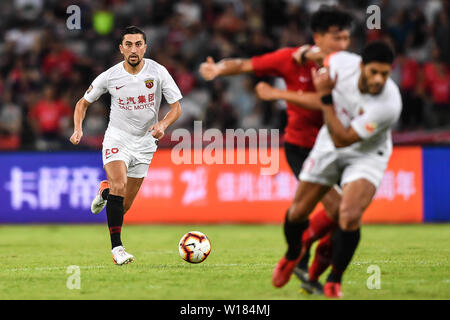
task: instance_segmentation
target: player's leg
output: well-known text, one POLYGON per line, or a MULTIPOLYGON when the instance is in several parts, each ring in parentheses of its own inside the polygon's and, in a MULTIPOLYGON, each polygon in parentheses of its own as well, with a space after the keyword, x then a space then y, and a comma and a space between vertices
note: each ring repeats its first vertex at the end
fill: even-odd
MULTIPOLYGON (((310 251, 309 249, 313 242, 319 239, 331 229, 335 227, 336 224, 340 199, 340 194, 333 188, 323 197, 322 202, 324 209, 321 209, 313 215, 309 217, 309 224, 308 229, 304 232, 303 241, 303 245, 305 249, 301 259, 294 270, 295 275, 303 282, 307 282, 309 280, 308 271, 308 264, 310 256, 310 251)), ((285 151, 286 159, 290 167, 297 179, 298 179, 300 172, 304 162, 308 156, 311 150, 303 148, 285 142, 285 151)))
POLYGON ((284 224, 284 233, 288 247, 286 254, 280 261, 275 268, 272 278, 273 285, 276 287, 281 287, 288 282, 294 268, 300 259, 301 258, 302 242, 302 234, 307 228, 309 223, 308 220, 309 215, 320 200, 329 190, 330 186, 314 183, 304 181, 300 181, 294 200, 287 212, 284 224))
POLYGON ((145 178, 142 178, 128 177, 124 201, 124 213, 126 213, 130 209, 133 202, 141 186, 144 179, 145 178))
POLYGON ((142 163, 142 162, 135 163, 135 161, 131 161, 131 163, 128 168, 127 177, 128 177, 126 190, 124 202, 124 214, 130 209, 141 186, 144 180, 147 175, 150 163, 153 156, 153 153, 150 154, 144 154, 146 162, 142 163))
MULTIPOLYGON (((337 191, 338 186, 334 186, 322 199, 321 202, 325 208, 318 211, 309 217, 309 225, 307 229, 303 234, 302 241, 302 245, 304 248, 305 253, 300 261, 294 270, 294 274, 303 282, 308 284, 306 285, 320 287, 321 285, 317 283, 308 283, 309 281, 317 282, 317 280, 310 279, 310 272, 308 271, 309 253, 309 249, 314 242, 329 234, 337 225, 338 213, 339 204, 341 200, 340 192, 337 191)), ((324 260, 316 257, 315 257, 316 264, 324 260)), ((329 264, 322 266, 319 268, 325 270, 329 264)), ((316 250, 316 256, 319 251, 316 250)))
POLYGON ((321 238, 317 246, 315 251, 314 258, 308 271, 308 280, 301 283, 300 290, 298 290, 302 293, 311 294, 323 294, 323 287, 318 280, 319 278, 331 264, 332 242, 333 231, 329 231, 325 236, 321 238))
POLYGON ((350 262, 358 245, 360 237, 360 233, 361 219, 364 212, 372 200, 376 192, 376 186, 371 182, 366 179, 361 178, 344 185, 343 189, 342 200, 339 209, 339 224, 333 237, 332 244, 333 248, 332 259, 332 270, 327 280, 324 290, 325 295, 331 297, 338 297, 342 296, 340 285, 343 274, 350 262))
POLYGON ((322 203, 325 209, 324 210, 320 210, 311 216, 310 215, 308 229, 304 232, 302 240, 304 246, 310 247, 315 241, 321 238, 326 235, 329 231, 333 230, 337 225, 338 215, 339 209, 339 205, 341 201, 341 196, 335 187, 329 190, 325 196, 321 199, 321 203, 322 203))
POLYGON ((320 239, 315 251, 315 256, 313 261, 309 270, 309 276, 311 281, 317 281, 321 274, 329 267, 331 263, 332 253, 332 242, 334 231, 331 231, 324 236, 324 237, 320 239))
MULTIPOLYGON (((335 225, 340 197, 336 190, 332 189, 322 200, 325 208, 320 210, 309 218, 310 219, 308 228, 304 233, 303 239, 304 253, 298 264, 294 269, 294 274, 303 282, 308 282, 309 280, 308 264, 310 256, 310 252, 309 248, 314 241, 318 239, 328 231, 331 227, 335 225)), ((298 179, 302 167, 311 150, 309 149, 287 143, 284 145, 286 159, 295 177, 298 179)))
MULTIPOLYGON (((136 178, 128 176, 125 195, 124 200, 124 215, 129 210, 143 182, 144 178, 136 178)), ((110 186, 108 180, 103 180, 100 184, 99 190, 91 205, 91 210, 94 214, 98 214, 106 205, 108 196, 110 191, 110 186)))
POLYGON ((100 184, 99 189, 91 204, 91 211, 93 214, 97 214, 101 212, 103 210, 107 203, 107 198, 109 194, 109 184, 108 180, 104 180, 100 182, 100 184))
MULTIPOLYGON (((296 179, 299 179, 299 175, 303 164, 310 152, 310 149, 308 149, 285 142, 284 146, 285 154, 286 159, 288 164, 296 179)), ((309 250, 306 250, 305 253, 294 270, 295 275, 302 281, 308 281, 308 264, 310 256, 309 250)))
POLYGON ((126 252, 123 247, 121 239, 121 232, 123 224, 124 206, 124 198, 126 193, 127 179, 127 168, 125 162, 121 160, 118 160, 107 163, 104 167, 108 178, 109 186, 109 194, 107 200, 106 209, 107 221, 110 234, 113 258, 114 262, 119 265, 125 264, 134 261, 134 257, 126 252))

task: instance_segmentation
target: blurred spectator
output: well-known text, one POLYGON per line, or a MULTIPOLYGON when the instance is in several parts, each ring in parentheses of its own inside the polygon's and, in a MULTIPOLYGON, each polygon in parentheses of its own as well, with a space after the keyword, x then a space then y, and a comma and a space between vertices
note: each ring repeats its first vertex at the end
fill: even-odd
POLYGON ((50 77, 55 76, 58 78, 70 78, 75 64, 77 60, 76 56, 69 50, 65 48, 59 40, 55 39, 51 44, 50 48, 50 52, 44 57, 42 66, 42 70, 45 76, 50 77))
POLYGON ((431 106, 432 104, 432 109, 435 115, 435 126, 445 126, 450 128, 450 68, 448 61, 445 61, 439 49, 436 46, 433 51, 432 61, 425 63, 424 68, 424 78, 426 91, 429 95, 431 106))
POLYGON ((22 127, 22 112, 20 107, 12 102, 12 97, 10 92, 6 91, 3 97, 3 101, 0 106, 0 150, 15 150, 19 149, 21 142, 20 138, 22 127))
POLYGON ((245 28, 245 24, 243 20, 237 15, 234 8, 231 3, 226 5, 224 12, 219 16, 215 24, 215 26, 218 30, 227 34, 231 34, 236 33, 241 31, 245 28))
POLYGON ((22 55, 30 51, 37 43, 41 34, 41 30, 37 30, 31 27, 30 23, 26 21, 21 21, 19 20, 16 25, 16 27, 6 32, 5 39, 6 50, 10 50, 16 55, 22 55))
POLYGON ((398 54, 394 64, 396 69, 398 69, 400 79, 396 80, 399 82, 403 103, 401 118, 400 128, 406 130, 419 127, 423 122, 423 100, 421 88, 419 86, 422 75, 422 69, 418 62, 415 60, 406 56, 402 49, 398 54))
POLYGON ((237 112, 226 100, 223 93, 223 82, 215 82, 214 85, 211 102, 207 105, 203 119, 205 128, 216 128, 223 131, 227 129, 232 129, 237 127, 237 112))
POLYGON ((29 20, 33 20, 39 17, 44 5, 44 1, 42 0, 14 0, 14 8, 16 11, 18 16, 19 16, 24 19, 29 20))
POLYGON ((73 115, 73 109, 61 100, 56 99, 55 90, 52 86, 48 85, 44 88, 42 99, 30 108, 30 111, 28 117, 36 138, 36 147, 40 150, 60 148, 63 143, 65 142, 61 134, 68 127, 68 119, 73 115))
POLYGON ((202 12, 201 9, 200 5, 192 0, 180 0, 182 1, 178 1, 175 5, 175 11, 181 16, 184 26, 190 26, 194 24, 196 24, 200 22, 202 12))
POLYGON ((192 73, 190 72, 184 64, 178 64, 178 69, 174 75, 174 79, 178 86, 183 96, 187 95, 194 89, 196 84, 196 80, 192 73))
POLYGON ((441 53, 443 60, 449 62, 450 60, 450 49, 449 44, 450 26, 449 22, 450 16, 450 1, 446 0, 446 1, 442 0, 442 9, 436 11, 435 16, 435 20, 433 27, 435 41, 441 53))

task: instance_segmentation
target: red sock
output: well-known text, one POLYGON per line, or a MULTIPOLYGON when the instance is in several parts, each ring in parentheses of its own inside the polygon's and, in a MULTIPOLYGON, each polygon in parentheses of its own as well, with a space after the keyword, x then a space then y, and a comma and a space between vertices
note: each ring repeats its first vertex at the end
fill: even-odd
POLYGON ((332 253, 332 232, 329 232, 326 236, 322 238, 317 246, 315 253, 314 259, 309 270, 309 277, 311 281, 317 281, 322 273, 326 270, 331 263, 332 253))
POLYGON ((303 234, 302 238, 302 242, 308 246, 309 246, 315 241, 321 238, 331 230, 337 225, 335 221, 328 217, 324 209, 323 209, 312 215, 309 219, 309 226, 303 234))

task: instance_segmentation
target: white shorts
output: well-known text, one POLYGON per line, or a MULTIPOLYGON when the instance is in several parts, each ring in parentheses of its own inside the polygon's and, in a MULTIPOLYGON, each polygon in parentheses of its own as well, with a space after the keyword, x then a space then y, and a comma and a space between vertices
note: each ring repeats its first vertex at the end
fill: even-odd
POLYGON ((102 152, 103 166, 113 161, 123 160, 127 168, 127 177, 142 178, 146 177, 149 165, 157 148, 157 140, 149 133, 144 136, 140 137, 132 135, 122 130, 111 127, 108 127, 104 137, 102 152))
POLYGON ((388 159, 373 154, 369 155, 356 152, 342 152, 336 151, 322 152, 313 149, 308 157, 305 161, 299 176, 299 180, 330 186, 337 184, 343 186, 348 183, 363 178, 369 181, 377 188, 378 188, 382 180, 387 165, 388 159))

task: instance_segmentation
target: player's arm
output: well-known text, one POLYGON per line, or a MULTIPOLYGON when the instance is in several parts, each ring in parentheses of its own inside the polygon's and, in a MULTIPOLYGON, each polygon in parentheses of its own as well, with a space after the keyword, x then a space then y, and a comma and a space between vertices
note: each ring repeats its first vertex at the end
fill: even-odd
POLYGON ((162 120, 157 123, 149 128, 149 131, 151 131, 153 136, 157 139, 161 139, 164 135, 165 130, 171 125, 180 117, 181 113, 181 107, 179 101, 174 102, 176 103, 168 104, 170 105, 170 109, 169 111, 162 120))
POLYGON ((214 61, 212 57, 208 57, 206 61, 200 65, 199 71, 201 75, 205 80, 209 81, 214 79, 220 76, 224 76, 235 75, 243 73, 249 73, 253 71, 251 59, 224 59, 216 63, 214 61))
POLYGON ((74 132, 70 139, 71 143, 75 145, 79 143, 81 139, 83 134, 82 129, 82 124, 84 119, 86 115, 86 111, 89 105, 99 99, 101 95, 107 92, 107 72, 103 72, 94 80, 88 89, 85 94, 77 103, 75 107, 74 116, 74 132))
POLYGON ((74 116, 74 132, 70 139, 70 142, 75 145, 77 145, 80 141, 83 135, 82 128, 82 124, 86 114, 86 110, 90 104, 83 96, 77 103, 75 107, 74 116))
POLYGON ((324 52, 322 52, 318 46, 312 46, 307 44, 300 47, 294 52, 292 56, 293 56, 294 60, 300 65, 305 63, 309 60, 314 62, 321 66, 324 64, 324 61, 327 56, 324 52))
POLYGON ((259 82, 255 88, 257 95, 260 99, 267 101, 280 100, 284 100, 288 102, 296 105, 303 108, 311 110, 321 110, 321 106, 319 94, 315 92, 304 92, 300 93, 295 91, 278 89, 272 86, 265 82, 259 82))
POLYGON ((324 121, 327 127, 333 142, 336 148, 341 148, 349 146, 357 142, 362 140, 358 133, 354 130, 352 126, 345 128, 337 116, 334 108, 332 104, 324 104, 322 109, 323 113, 324 121))
POLYGON ((336 148, 341 148, 349 146, 352 144, 362 140, 358 133, 354 130, 352 126, 345 128, 337 116, 334 107, 332 100, 332 90, 336 84, 337 80, 337 76, 333 81, 330 77, 328 70, 323 68, 318 71, 312 70, 313 79, 316 89, 321 98, 321 104, 324 120, 330 134, 332 140, 336 148))

